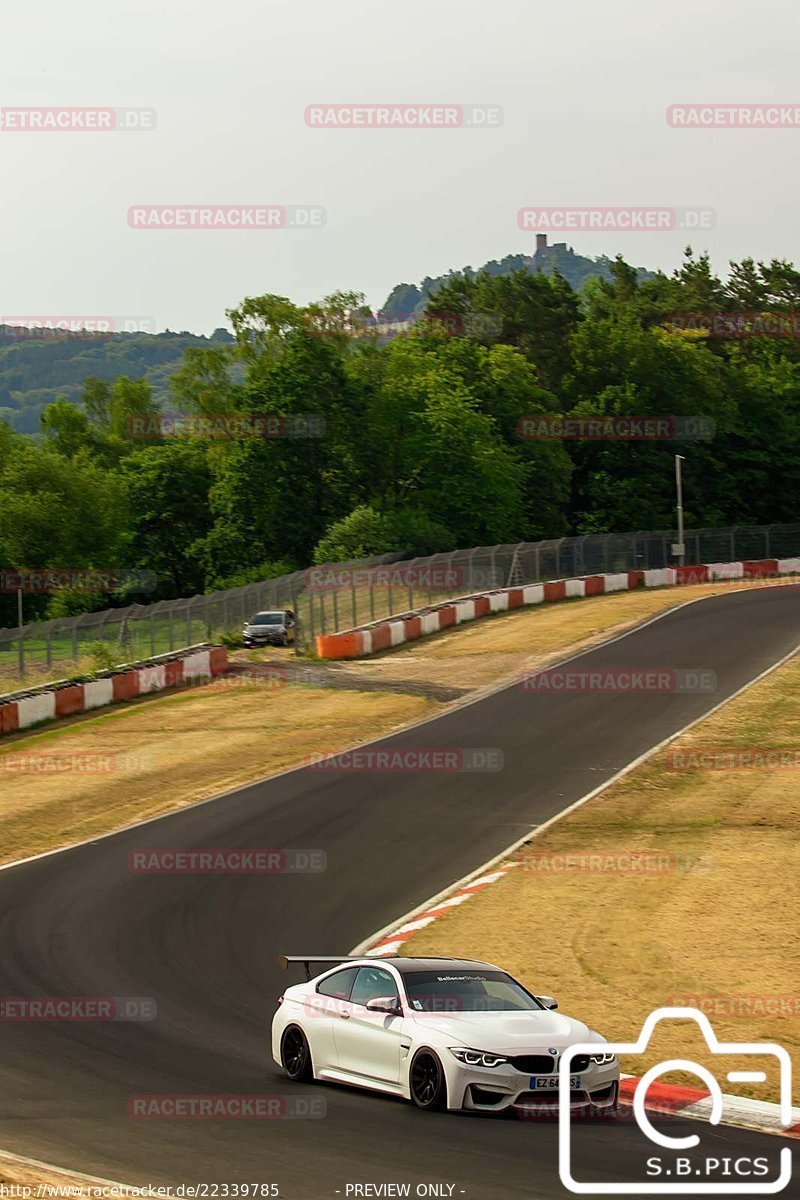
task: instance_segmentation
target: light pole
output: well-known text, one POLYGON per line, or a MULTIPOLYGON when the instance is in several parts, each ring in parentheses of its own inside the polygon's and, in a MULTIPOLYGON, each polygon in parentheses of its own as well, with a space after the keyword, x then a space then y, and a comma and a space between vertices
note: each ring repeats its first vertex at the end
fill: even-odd
POLYGON ((685 559, 684 522, 682 477, 682 464, 686 456, 675 454, 675 472, 677 503, 678 545, 674 552, 678 557, 678 564, 683 567, 685 559))

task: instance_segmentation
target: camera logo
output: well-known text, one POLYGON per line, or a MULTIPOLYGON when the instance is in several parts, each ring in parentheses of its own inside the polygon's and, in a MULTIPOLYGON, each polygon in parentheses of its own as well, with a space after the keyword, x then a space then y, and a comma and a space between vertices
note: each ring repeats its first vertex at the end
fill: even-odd
MULTIPOLYGON (((719 1080, 705 1067, 688 1059, 672 1059, 658 1064, 643 1075, 634 1094, 633 1109, 636 1125, 650 1144, 642 1180, 631 1182, 588 1181, 575 1179, 575 1131, 570 1120, 571 1063, 576 1056, 596 1053, 596 1044, 575 1044, 563 1052, 559 1068, 559 1171, 562 1184, 571 1193, 587 1195, 746 1195, 775 1194, 787 1187, 792 1175, 792 1151, 785 1146, 778 1155, 717 1157, 703 1150, 700 1135, 671 1136, 655 1128, 646 1109, 647 1089, 663 1075, 677 1071, 688 1072, 700 1078, 710 1094, 709 1124, 719 1125, 723 1118, 725 1099, 719 1080), (662 1153, 651 1153, 656 1146, 662 1153)), ((664 1007, 647 1017, 637 1042, 626 1044, 604 1044, 604 1050, 619 1056, 645 1053, 657 1024, 663 1020, 692 1020, 698 1025, 712 1055, 734 1056, 738 1065, 748 1057, 758 1057, 760 1066, 767 1057, 777 1064, 780 1093, 780 1122, 787 1129, 792 1123, 791 1092, 791 1060, 785 1048, 775 1043, 719 1043, 707 1016, 695 1008, 664 1007)), ((735 1070, 722 1059, 720 1077, 730 1084, 766 1082, 767 1075, 763 1069, 735 1070)))

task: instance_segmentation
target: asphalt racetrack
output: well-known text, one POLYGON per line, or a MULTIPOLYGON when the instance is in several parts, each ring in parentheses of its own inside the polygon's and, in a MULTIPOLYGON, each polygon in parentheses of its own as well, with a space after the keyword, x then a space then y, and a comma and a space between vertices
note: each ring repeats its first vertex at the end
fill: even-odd
MULTIPOLYGON (((268 1051, 268 1022, 288 977, 275 965, 278 953, 345 953, 368 935, 433 895, 614 774, 638 755, 736 691, 800 643, 800 585, 729 593, 677 609, 622 639, 587 652, 571 665, 582 669, 681 668, 715 672, 716 691, 618 695, 539 692, 512 686, 380 743, 394 747, 501 749, 506 763, 501 773, 370 773, 297 770, 89 845, 0 871, 0 995, 155 997, 159 1017, 148 1023, 0 1023, 0 1148, 130 1183, 277 1183, 281 1196, 313 1199, 346 1195, 350 1183, 452 1184, 452 1195, 478 1200, 566 1195, 557 1175, 558 1125, 491 1117, 426 1114, 396 1100, 334 1086, 292 1087, 275 1073, 268 1051), (143 848, 321 848, 328 857, 324 874, 139 876, 128 871, 128 852, 143 848), (322 1120, 134 1120, 127 1113, 131 1095, 214 1093, 324 1097, 328 1113, 322 1120)), ((643 1180, 641 1136, 625 1122, 581 1130, 581 1166, 596 1179, 643 1180)), ((776 1154, 782 1139, 686 1121, 679 1131, 701 1133, 711 1155, 776 1154)), ((252 728, 253 738, 270 738, 269 729, 252 728)))

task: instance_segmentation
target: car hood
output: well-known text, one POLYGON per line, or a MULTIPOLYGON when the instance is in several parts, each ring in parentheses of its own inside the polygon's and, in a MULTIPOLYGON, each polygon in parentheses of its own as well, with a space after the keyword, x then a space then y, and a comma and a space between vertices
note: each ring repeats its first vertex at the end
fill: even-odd
POLYGON ((282 629, 285 627, 281 624, 246 624, 244 627, 245 631, 250 632, 268 632, 282 629))
POLYGON ((601 1041, 600 1037, 583 1023, 561 1014, 550 1011, 538 1011, 488 1013, 432 1014, 413 1013, 413 1019, 420 1029, 435 1031, 448 1039, 450 1045, 459 1045, 506 1054, 515 1054, 556 1048, 560 1050, 579 1042, 601 1041))

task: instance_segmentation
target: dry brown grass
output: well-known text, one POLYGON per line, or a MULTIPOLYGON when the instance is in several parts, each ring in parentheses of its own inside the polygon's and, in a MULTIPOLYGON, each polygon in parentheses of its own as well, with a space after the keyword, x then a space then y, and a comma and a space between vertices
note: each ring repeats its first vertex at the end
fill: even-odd
POLYGON ((475 688, 487 686, 519 671, 535 669, 567 651, 577 652, 686 601, 727 592, 732 588, 764 586, 757 583, 720 583, 668 589, 642 589, 525 608, 458 626, 368 659, 338 665, 339 669, 374 678, 427 681, 456 687, 475 688))
POLYGON ((425 717, 438 706, 423 698, 380 692, 342 692, 306 687, 271 688, 211 686, 118 709, 99 717, 81 718, 67 726, 5 741, 0 752, 3 832, 0 861, 10 861, 75 841, 88 838, 189 804, 304 761, 309 754, 340 749, 425 717), (70 769, 42 775, 36 768, 43 756, 98 755, 107 768, 99 772, 70 769), (19 756, 27 756, 19 768, 19 756))
MULTIPOLYGON (((675 742, 672 746, 530 842, 517 856, 521 865, 475 899, 413 936, 407 953, 473 957, 499 963, 540 992, 556 995, 563 1010, 581 1016, 611 1040, 633 1041, 646 1015, 677 997, 689 1005, 703 998, 712 1006, 709 1015, 720 1040, 779 1042, 795 1059, 800 1051, 800 942, 797 937, 800 902, 800 793, 797 770, 727 769, 680 771, 671 767, 671 750, 769 748, 800 750, 800 659, 795 658, 675 742), (600 853, 613 856, 646 849, 678 857, 663 873, 635 874, 588 868, 584 857, 573 872, 560 871, 550 855, 600 853), (775 1018, 754 1012, 751 1000, 715 1002, 714 997, 749 997, 761 1004, 792 996, 791 1015, 775 1018), (746 1014, 731 1016, 731 1003, 746 1014)), ((684 1024, 663 1030, 642 1062, 627 1063, 632 1074, 669 1057, 690 1057, 715 1069, 712 1058, 684 1024)), ((773 1069, 770 1084, 726 1088, 763 1099, 778 1099, 773 1069)))
MULTIPOLYGON (((71 1196, 78 1200, 100 1200, 104 1196, 119 1196, 120 1192, 111 1192, 112 1184, 106 1188, 92 1178, 28 1160, 21 1157, 0 1152, 0 1186, 31 1189, 26 1195, 33 1200, 71 1196)), ((26 1193, 18 1190, 15 1194, 20 1200, 25 1200, 26 1193)))

